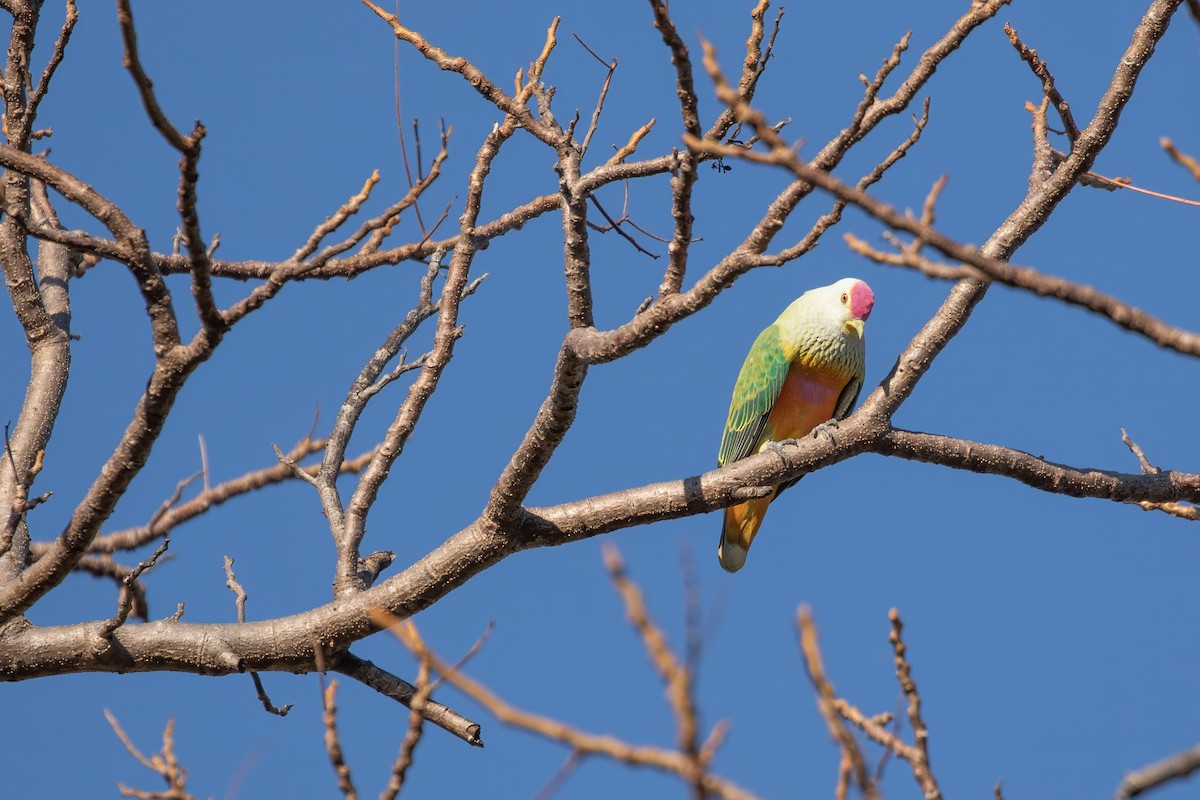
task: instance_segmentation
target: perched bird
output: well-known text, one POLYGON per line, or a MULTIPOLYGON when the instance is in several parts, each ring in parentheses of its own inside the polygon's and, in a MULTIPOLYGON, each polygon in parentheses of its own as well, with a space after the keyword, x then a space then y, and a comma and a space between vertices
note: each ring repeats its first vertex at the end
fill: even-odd
MULTIPOLYGON (((864 281, 846 277, 833 284, 807 291, 785 309, 778 319, 757 337, 746 358, 736 382, 718 457, 720 467, 759 452, 781 441, 803 437, 824 423, 843 419, 850 414, 857 400, 865 375, 864 324, 874 306, 874 293, 864 281)), ((744 565, 749 548, 763 520, 769 503, 795 480, 773 488, 769 495, 726 507, 718 556, 723 569, 734 573, 744 565)))

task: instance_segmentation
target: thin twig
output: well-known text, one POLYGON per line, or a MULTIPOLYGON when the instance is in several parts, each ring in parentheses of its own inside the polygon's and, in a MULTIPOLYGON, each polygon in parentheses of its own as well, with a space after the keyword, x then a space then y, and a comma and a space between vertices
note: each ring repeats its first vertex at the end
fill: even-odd
POLYGON ((928 748, 928 729, 921 713, 921 699, 911 673, 911 667, 907 658, 907 650, 902 638, 903 623, 897 610, 894 608, 889 611, 889 620, 891 624, 889 639, 893 649, 897 678, 908 703, 907 708, 909 722, 913 732, 918 757, 910 761, 916 781, 928 800, 940 800, 941 792, 930 768, 928 748))
POLYGON ((422 659, 418 669, 416 689, 411 702, 408 727, 392 766, 389 782, 380 796, 380 800, 393 800, 402 790, 407 773, 413 762, 413 753, 422 736, 424 728, 424 709, 432 689, 428 660, 422 659))
MULTIPOLYGON (((238 620, 239 625, 246 623, 245 608, 248 594, 237 580, 233 570, 234 559, 225 554, 223 564, 226 577, 226 585, 234 594, 238 620)), ((280 708, 274 705, 266 691, 259 674, 255 671, 249 671, 256 690, 256 695, 263 707, 267 712, 280 717, 286 716, 294 704, 286 704, 280 708)))
POLYGON ((867 800, 878 797, 878 793, 867 772, 866 765, 860 746, 850 731, 843 723, 837 709, 837 697, 833 686, 826 675, 818 641, 816 625, 808 608, 802 605, 797 612, 797 622, 800 648, 808 675, 817 696, 818 707, 833 739, 840 749, 843 766, 839 768, 839 773, 847 772, 867 800))
POLYGON ((573 37, 599 62, 606 67, 607 71, 598 99, 594 107, 589 126, 579 150, 580 159, 586 154, 593 136, 597 130, 604 103, 617 67, 617 59, 613 58, 610 62, 606 62, 602 59, 576 34, 572 33, 573 37))
POLYGON ((159 775, 168 784, 165 792, 149 792, 128 787, 122 783, 118 783, 119 790, 124 797, 138 798, 140 800, 195 800, 186 790, 187 770, 181 767, 175 754, 174 727, 174 718, 168 718, 163 732, 161 753, 147 757, 135 746, 110 710, 104 708, 104 715, 115 733, 130 754, 147 769, 159 775))
POLYGON ((578 767, 583 763, 584 755, 578 751, 572 750, 555 773, 533 796, 532 800, 550 800, 561 788, 578 767))
MULTIPOLYGON (((690 780, 693 770, 692 762, 681 753, 653 746, 629 744, 615 737, 586 733, 564 723, 515 708, 507 703, 481 684, 467 677, 432 652, 419 636, 414 626, 400 625, 392 629, 411 652, 418 657, 427 654, 433 670, 444 676, 445 680, 484 706, 501 721, 558 742, 583 755, 604 755, 622 763, 651 767, 690 780)), ((706 775, 703 784, 706 791, 726 800, 749 800, 754 796, 739 787, 717 776, 706 775)))
MULTIPOLYGON (((1160 141, 1161 146, 1172 159, 1181 166, 1185 168, 1197 181, 1200 181, 1200 161, 1193 157, 1177 149, 1174 144, 1169 138, 1163 137, 1160 141)), ((1194 2, 1200 3, 1200 0, 1194 0, 1194 2)))
POLYGON ((700 760, 700 751, 698 715, 694 694, 693 673, 688 659, 681 661, 671 649, 662 630, 649 616, 641 590, 626 574, 623 561, 615 545, 606 542, 602 549, 605 566, 617 592, 624 604, 629 621, 641 639, 652 664, 666 685, 668 699, 677 725, 677 745, 680 751, 693 762, 693 773, 690 777, 694 793, 701 796, 704 792, 704 777, 707 765, 700 760))
POLYGON ((1022 59, 1027 62, 1033 72, 1042 82, 1043 92, 1057 110, 1072 149, 1079 136, 1080 132, 1071 112, 1069 105, 1056 87, 1054 78, 1046 62, 1039 58, 1037 51, 1027 46, 1020 38, 1017 32, 1009 23, 1005 23, 1004 31, 1022 59))
POLYGON ((337 780, 338 788, 341 792, 344 800, 356 800, 358 795, 348 766, 345 761, 337 725, 337 715, 336 694, 339 683, 336 679, 330 681, 322 691, 324 738, 325 747, 337 780))

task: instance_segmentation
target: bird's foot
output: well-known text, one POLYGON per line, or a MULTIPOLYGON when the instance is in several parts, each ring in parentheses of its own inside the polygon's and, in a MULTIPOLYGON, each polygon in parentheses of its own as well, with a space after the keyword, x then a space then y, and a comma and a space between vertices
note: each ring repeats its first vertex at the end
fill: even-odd
POLYGON ((793 446, 798 446, 799 442, 793 438, 777 441, 768 441, 765 445, 765 449, 775 453, 786 463, 788 463, 788 458, 783 452, 784 445, 793 446))
POLYGON ((835 417, 823 423, 819 424, 812 429, 811 434, 814 439, 818 437, 822 433, 829 437, 831 443, 836 445, 836 440, 832 432, 840 427, 839 422, 835 417))

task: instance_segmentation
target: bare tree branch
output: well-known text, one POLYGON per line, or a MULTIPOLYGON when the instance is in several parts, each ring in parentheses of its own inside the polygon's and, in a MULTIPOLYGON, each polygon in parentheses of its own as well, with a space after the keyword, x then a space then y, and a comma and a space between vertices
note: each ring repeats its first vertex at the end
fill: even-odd
POLYGON ((1200 744, 1192 748, 1161 760, 1126 775, 1122 780, 1115 794, 1116 800, 1126 800, 1169 782, 1186 777, 1200 768, 1200 744))
MULTIPOLYGON (((344 653, 334 668, 337 672, 352 678, 411 709, 417 688, 371 663, 349 653, 344 653)), ((480 725, 462 716, 446 706, 427 698, 421 706, 422 716, 428 721, 451 733, 471 745, 483 747, 480 725)))
POLYGON ((413 762, 414 751, 422 736, 424 728, 424 709, 432 689, 429 666, 426 659, 422 659, 418 670, 416 691, 412 697, 408 728, 402 741, 396 758, 392 766, 389 782, 380 796, 380 800, 393 800, 403 788, 407 772, 413 762))
POLYGON ((122 783, 117 784, 122 796, 136 798, 140 800, 196 800, 186 789, 187 771, 180 765, 175 754, 174 729, 174 719, 169 717, 163 732, 162 752, 148 757, 142 754, 122 728, 116 718, 109 710, 105 709, 104 714, 114 732, 131 755, 147 769, 160 775, 167 784, 167 791, 155 792, 140 790, 128 787, 122 783))
POLYGON ((322 690, 324 734, 324 743, 337 779, 338 788, 346 800, 357 800, 358 795, 348 766, 344 758, 337 726, 337 715, 336 696, 338 681, 332 680, 322 690))
POLYGON ((929 765, 928 738, 928 730, 921 713, 921 699, 912 676, 912 671, 907 659, 907 649, 902 638, 903 624, 897 610, 893 608, 888 612, 891 629, 889 640, 893 648, 896 668, 896 675, 907 702, 907 710, 916 745, 914 757, 909 760, 916 780, 926 798, 941 798, 941 792, 929 765))
MULTIPOLYGON (((233 568, 234 560, 225 554, 223 562, 223 566, 226 576, 226 585, 235 596, 235 602, 238 623, 243 625, 246 621, 245 608, 248 594, 237 580, 233 568)), ((267 713, 282 717, 286 716, 293 706, 289 704, 279 707, 274 705, 266 691, 259 674, 252 670, 250 674, 256 690, 256 695, 267 713)), ((164 544, 168 540, 164 539, 164 544)))
POLYGON ((852 780, 867 800, 878 797, 877 789, 869 778, 864 757, 856 739, 842 721, 842 716, 838 712, 836 691, 826 675, 817 637, 816 625, 807 607, 801 606, 796 614, 800 645, 807 672, 817 697, 819 708, 832 737, 839 747, 843 766, 840 770, 838 797, 846 797, 846 781, 852 780))
POLYGON ((1200 161, 1193 157, 1177 149, 1174 144, 1170 139, 1163 137, 1160 141, 1161 146, 1173 160, 1189 172, 1193 178, 1200 182, 1200 161))
POLYGON ((1027 62, 1033 72, 1042 82, 1043 92, 1057 110, 1064 126, 1069 143, 1073 147, 1080 133, 1067 102, 1056 87, 1054 79, 1046 62, 1039 57, 1037 51, 1027 46, 1020 38, 1017 31, 1007 22, 1003 28, 1011 43, 1023 60, 1027 62))
POLYGON ((440 69, 461 74, 466 81, 490 102, 503 112, 513 118, 538 138, 553 146, 558 136, 555 128, 536 119, 525 105, 531 97, 554 45, 558 17, 554 20, 548 31, 546 45, 530 71, 529 80, 514 97, 508 96, 485 75, 465 58, 451 56, 445 51, 433 45, 418 33, 402 25, 396 16, 380 8, 368 0, 363 0, 364 4, 390 25, 397 38, 411 45, 423 56, 437 65, 440 69))
MULTIPOLYGON (((689 780, 693 773, 693 762, 682 753, 647 745, 631 745, 613 736, 590 734, 560 722, 513 707, 481 684, 466 676, 433 653, 419 636, 414 626, 409 623, 392 629, 416 657, 428 658, 432 668, 443 676, 446 681, 485 707, 501 721, 566 745, 581 755, 602 755, 622 763, 654 768, 689 780)), ((703 789, 717 797, 729 800, 747 800, 753 796, 730 782, 713 775, 703 777, 703 789)))
POLYGON ((617 592, 623 600, 629 621, 641 638, 652 665, 666 685, 666 695, 676 721, 678 749, 692 762, 692 774, 687 778, 692 785, 693 795, 702 798, 705 793, 704 779, 709 763, 701 758, 698 713, 695 699, 692 666, 687 660, 681 661, 670 648, 660 627, 649 617, 640 588, 627 576, 619 551, 614 545, 606 545, 603 549, 604 562, 617 592))

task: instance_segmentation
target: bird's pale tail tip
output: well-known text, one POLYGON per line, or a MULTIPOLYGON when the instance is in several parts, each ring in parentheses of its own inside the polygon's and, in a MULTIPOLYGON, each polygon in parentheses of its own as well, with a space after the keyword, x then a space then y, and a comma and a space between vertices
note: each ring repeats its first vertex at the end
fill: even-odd
POLYGON ((723 540, 719 543, 718 550, 718 555, 721 566, 727 571, 732 573, 738 571, 745 565, 748 550, 736 543, 730 542, 723 540))

